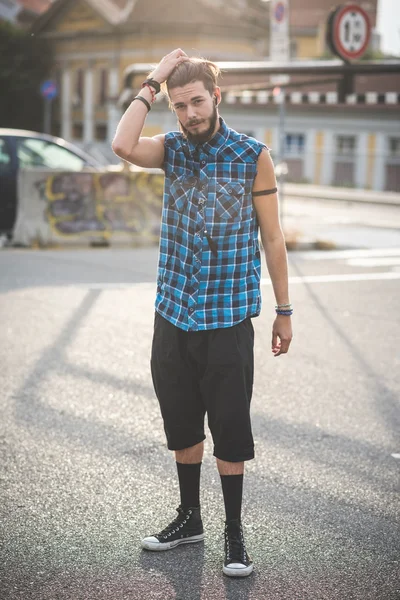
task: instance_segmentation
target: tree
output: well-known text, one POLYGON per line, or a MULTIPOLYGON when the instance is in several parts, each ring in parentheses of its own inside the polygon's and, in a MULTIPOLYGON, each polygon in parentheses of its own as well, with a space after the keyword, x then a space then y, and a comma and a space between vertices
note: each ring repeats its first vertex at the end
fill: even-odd
POLYGON ((40 94, 40 85, 49 75, 52 63, 52 51, 48 41, 37 37, 28 31, 20 29, 7 22, 0 22, 0 127, 24 128, 39 131, 43 128, 43 101, 40 94))

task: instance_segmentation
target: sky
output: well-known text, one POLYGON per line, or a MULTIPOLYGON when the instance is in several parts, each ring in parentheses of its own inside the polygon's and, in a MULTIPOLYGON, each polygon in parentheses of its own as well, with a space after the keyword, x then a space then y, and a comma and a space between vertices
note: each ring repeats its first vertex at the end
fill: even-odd
POLYGON ((378 0, 378 6, 377 29, 381 36, 381 50, 386 53, 400 55, 400 0, 378 0))

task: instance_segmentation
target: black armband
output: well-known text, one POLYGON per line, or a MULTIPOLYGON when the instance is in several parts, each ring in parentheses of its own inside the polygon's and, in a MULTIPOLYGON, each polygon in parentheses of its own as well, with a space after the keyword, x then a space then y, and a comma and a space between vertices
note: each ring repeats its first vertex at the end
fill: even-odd
POLYGON ((148 111, 148 113, 151 109, 151 106, 149 102, 143 97, 139 95, 135 97, 134 97, 132 101, 137 100, 141 101, 147 107, 148 111))
POLYGON ((278 191, 277 187, 267 190, 263 190, 254 192, 252 192, 252 197, 257 196, 270 195, 275 193, 278 191))

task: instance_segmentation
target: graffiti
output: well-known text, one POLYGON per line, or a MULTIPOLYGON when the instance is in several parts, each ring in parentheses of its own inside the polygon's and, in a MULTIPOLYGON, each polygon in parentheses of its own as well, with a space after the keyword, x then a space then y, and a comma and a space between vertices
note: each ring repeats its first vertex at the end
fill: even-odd
POLYGON ((70 172, 51 175, 36 184, 41 198, 46 204, 45 217, 54 233, 65 236, 93 233, 100 234, 106 238, 117 233, 134 234, 145 237, 158 238, 159 234, 164 179, 163 175, 145 172, 131 173, 100 173, 70 172))

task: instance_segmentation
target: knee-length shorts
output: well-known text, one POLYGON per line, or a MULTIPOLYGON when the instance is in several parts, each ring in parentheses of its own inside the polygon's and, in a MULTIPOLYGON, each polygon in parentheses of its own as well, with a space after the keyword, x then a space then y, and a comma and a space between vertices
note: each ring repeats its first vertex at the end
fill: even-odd
POLYGON ((250 407, 252 393, 254 364, 253 356, 254 340, 254 330, 250 317, 233 327, 191 332, 187 332, 173 325, 156 312, 151 357, 151 370, 154 387, 161 410, 169 450, 181 450, 195 445, 205 439, 204 423, 206 414, 214 445, 214 456, 224 461, 239 462, 254 459, 254 445, 251 426, 250 407))

